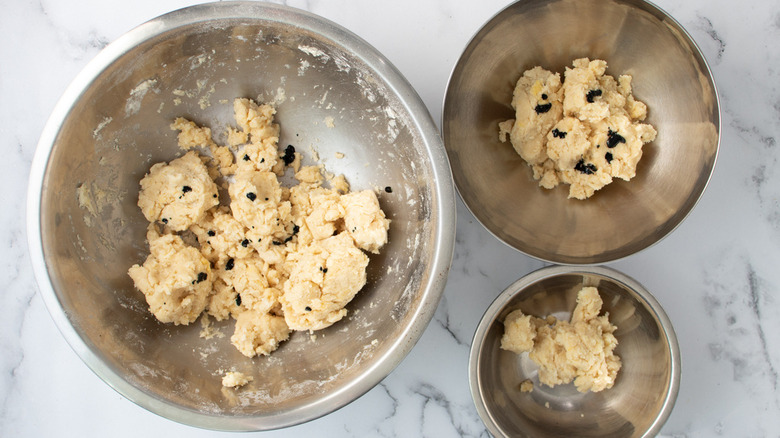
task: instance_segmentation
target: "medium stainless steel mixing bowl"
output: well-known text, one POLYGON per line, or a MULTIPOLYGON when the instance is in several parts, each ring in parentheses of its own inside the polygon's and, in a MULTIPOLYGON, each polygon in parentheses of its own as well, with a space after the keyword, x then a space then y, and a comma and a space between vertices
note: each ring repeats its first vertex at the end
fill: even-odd
POLYGON ((583 267, 552 266, 538 270, 520 279, 501 293, 486 311, 476 330, 472 344, 469 363, 469 378, 472 396, 479 414, 492 434, 497 437, 651 437, 658 433, 672 411, 678 392, 681 368, 679 347, 671 322, 660 305, 647 290, 634 280, 614 270, 602 267, 583 267), (504 331, 503 321, 510 312, 520 308, 525 314, 543 317, 553 315, 562 320, 569 320, 576 303, 577 292, 584 286, 596 286, 603 301, 602 313, 608 312, 610 322, 618 327, 614 334, 619 342, 614 353, 621 357, 622 365, 612 388, 594 393, 579 393, 573 384, 550 387, 538 383, 536 366, 526 352, 521 355, 500 349, 500 341, 504 331), (527 379, 533 380, 534 388, 530 393, 520 391, 519 384, 527 379))
POLYGON ((29 244, 41 294, 59 329, 84 362, 117 391, 146 409, 180 422, 211 429, 258 430, 284 427, 320 417, 352 401, 381 381, 408 353, 429 323, 444 288, 452 254, 455 228, 454 188, 445 152, 434 123, 416 92, 387 59, 351 32, 310 13, 268 3, 228 2, 200 5, 170 13, 139 26, 108 46, 77 76, 55 108, 41 136, 31 172, 28 205, 29 244), (314 336, 298 332, 269 357, 246 359, 229 343, 233 323, 217 324, 224 337, 200 338, 201 325, 175 326, 159 323, 149 312, 142 294, 136 290, 126 272, 132 264, 142 262, 149 250, 144 240, 147 223, 136 204, 140 180, 153 164, 182 154, 169 123, 180 115, 213 128, 217 139, 225 140, 221 127, 233 124, 232 100, 238 96, 276 103, 281 131, 280 146, 293 145, 312 164, 316 153, 329 172, 345 175, 354 190, 380 189, 380 204, 391 220, 388 245, 370 261, 367 285, 348 306, 349 317, 314 336), (222 389, 222 372, 236 370, 252 376, 255 380, 239 390, 222 389))
POLYGON ((704 57, 681 25, 655 5, 638 0, 524 0, 512 4, 488 21, 468 44, 454 68, 445 94, 441 128, 459 195, 475 217, 500 240, 532 257, 560 264, 598 264, 620 259, 653 245, 674 230, 692 210, 706 188, 714 167, 719 144, 720 114, 716 87, 704 57), (586 200, 567 199, 568 188, 565 184, 549 191, 538 186, 529 167, 510 145, 498 141, 498 123, 515 117, 510 104, 515 83, 524 71, 538 65, 560 74, 576 58, 606 59, 609 75, 631 74, 634 95, 649 106, 647 121, 659 131, 655 141, 644 146, 636 177, 629 181, 617 180, 586 200))

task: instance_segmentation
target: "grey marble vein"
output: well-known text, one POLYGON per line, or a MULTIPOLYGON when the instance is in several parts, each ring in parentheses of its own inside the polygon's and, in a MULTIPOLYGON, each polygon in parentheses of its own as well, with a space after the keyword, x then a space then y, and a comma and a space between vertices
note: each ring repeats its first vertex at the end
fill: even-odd
MULTIPOLYGON (((761 345, 761 351, 763 354, 763 359, 766 363, 768 367, 769 378, 774 393, 778 390, 778 376, 777 369, 773 362, 768 350, 767 333, 763 330, 762 303, 767 297, 764 281, 759 277, 750 263, 746 268, 747 274, 747 283, 750 296, 749 304, 750 308, 756 319, 757 323, 756 331, 761 345)), ((775 397, 776 407, 780 410, 780 398, 775 397)))
POLYGON ((447 421, 451 426, 459 437, 485 437, 489 436, 486 430, 475 430, 468 426, 474 423, 465 421, 462 410, 457 408, 439 389, 431 385, 423 384, 415 391, 419 396, 423 397, 423 406, 421 414, 421 418, 422 432, 420 436, 448 436, 447 429, 438 430, 436 426, 429 426, 427 423, 428 418, 436 413, 445 415, 447 421))
POLYGON ((716 51, 716 57, 715 62, 717 63, 721 60, 726 49, 726 44, 723 39, 713 25, 712 21, 707 17, 699 15, 698 17, 698 28, 708 36, 715 45, 716 51))

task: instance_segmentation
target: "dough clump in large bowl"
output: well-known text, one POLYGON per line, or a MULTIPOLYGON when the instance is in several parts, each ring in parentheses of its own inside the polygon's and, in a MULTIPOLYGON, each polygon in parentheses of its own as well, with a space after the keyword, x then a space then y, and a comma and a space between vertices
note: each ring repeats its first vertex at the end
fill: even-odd
POLYGON ((320 166, 301 166, 301 155, 289 146, 283 152, 278 149, 279 125, 273 122, 274 108, 267 104, 259 105, 248 99, 236 99, 233 107, 238 128, 228 128, 227 145, 218 145, 212 140, 211 130, 179 117, 170 127, 179 131, 179 146, 190 151, 168 163, 156 163, 141 181, 138 205, 150 223, 147 235, 151 253, 142 265, 133 265, 128 272, 136 286, 145 296, 151 312, 162 322, 187 325, 204 313, 218 320, 236 319, 235 331, 231 338, 233 345, 245 356, 269 355, 295 330, 314 331, 329 327, 347 314, 346 306, 366 283, 367 252, 377 253, 387 241, 389 223, 373 191, 350 192, 345 177, 328 175, 326 179, 320 166), (287 168, 292 168, 297 185, 286 187, 279 181, 287 168), (229 202, 220 203, 219 187, 229 194, 229 202), (193 148, 201 148, 208 153, 200 154, 193 148))

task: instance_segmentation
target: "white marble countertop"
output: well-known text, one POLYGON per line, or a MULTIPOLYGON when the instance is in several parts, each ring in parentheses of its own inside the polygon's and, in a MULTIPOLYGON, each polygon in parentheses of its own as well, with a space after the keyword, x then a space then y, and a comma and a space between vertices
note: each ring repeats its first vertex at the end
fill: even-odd
MULTIPOLYGON (((656 296, 674 323, 684 361, 677 405, 662 430, 662 436, 689 437, 716 436, 743 437, 780 436, 780 293, 780 165, 780 2, 761 0, 737 7, 729 0, 656 1, 693 35, 711 65, 720 94, 723 120, 720 155, 711 183, 696 209, 682 225, 659 244, 611 266, 637 279, 656 296)), ((104 46, 143 21, 195 2, 187 0, 142 0, 127 2, 99 0, 15 0, 4 3, 0 20, 0 143, 7 159, 0 194, 0 236, 7 247, 0 255, 3 284, 0 305, 5 313, 0 320, 0 436, 149 437, 230 435, 183 426, 148 412, 120 396, 87 368, 61 337, 38 294, 26 246, 25 199, 30 164, 39 135, 56 101, 76 74, 104 46)), ((456 249, 449 281, 434 318, 418 344, 396 370, 364 396, 327 417, 263 436, 447 437, 488 435, 474 408, 467 383, 467 359, 471 339, 482 312, 508 284, 544 264, 516 252, 489 235, 459 201, 456 249)), ((444 90, 452 66, 474 32, 510 0, 459 1, 421 1, 295 0, 287 3, 331 19, 358 34, 383 52, 404 74, 420 94, 435 119, 439 119, 444 90)))

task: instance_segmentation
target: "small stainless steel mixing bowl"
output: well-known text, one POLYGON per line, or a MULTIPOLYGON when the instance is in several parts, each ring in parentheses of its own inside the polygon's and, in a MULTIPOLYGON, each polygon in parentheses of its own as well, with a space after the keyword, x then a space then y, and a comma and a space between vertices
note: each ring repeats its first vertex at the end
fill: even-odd
POLYGON ((497 437, 650 437, 658 433, 671 412, 678 393, 681 367, 678 343, 670 320, 654 297, 636 281, 614 270, 603 267, 582 267, 554 266, 541 269, 525 276, 504 290, 487 309, 475 332, 469 359, 469 379, 472 396, 478 412, 491 434, 497 437), (596 286, 603 301, 602 312, 608 312, 610 322, 618 327, 614 334, 619 343, 614 352, 621 358, 622 365, 613 387, 599 392, 579 393, 573 384, 548 386, 539 383, 536 366, 526 353, 518 354, 500 349, 500 340, 504 332, 503 320, 512 310, 521 309, 525 314, 541 317, 552 315, 561 320, 569 320, 576 303, 577 292, 584 286, 596 286), (518 386, 528 378, 535 384, 532 392, 522 392, 518 386))
POLYGON ((210 429, 257 430, 278 428, 308 421, 344 406, 376 385, 407 355, 431 319, 445 284, 453 250, 455 226, 455 193, 447 158, 435 124, 418 95, 388 60, 356 35, 318 16, 287 7, 260 2, 226 2, 200 5, 176 11, 141 25, 105 48, 75 79, 57 105, 42 134, 32 168, 28 204, 29 244, 40 292, 59 329, 84 362, 118 392, 151 411, 180 422, 210 429), (200 338, 201 325, 175 326, 158 323, 126 273, 131 264, 142 262, 148 251, 144 236, 147 223, 136 204, 140 180, 154 162, 167 161, 183 154, 169 125, 180 115, 212 128, 217 141, 224 141, 223 126, 234 126, 232 100, 239 96, 275 103, 281 130, 280 146, 293 145, 304 155, 304 165, 321 161, 329 172, 345 175, 354 190, 378 189, 381 206, 392 220, 388 245, 370 261, 367 285, 348 306, 348 317, 316 335, 296 333, 269 357, 247 359, 230 344, 231 322, 215 325, 224 337, 200 338), (240 390, 222 389, 221 374, 232 369, 255 378, 240 390))
POLYGON ((673 231, 694 208, 710 179, 719 147, 720 113, 716 88, 706 60, 684 28, 661 9, 641 0, 524 0, 512 4, 489 20, 471 39, 454 68, 445 94, 441 128, 459 195, 475 217, 501 241, 532 257, 560 264, 599 264, 625 257, 651 246, 673 231), (617 180, 584 201, 569 199, 567 184, 549 190, 539 187, 528 166, 509 144, 498 140, 498 123, 515 117, 510 104, 515 83, 524 71, 538 65, 561 74, 573 60, 582 57, 607 60, 610 75, 631 74, 634 95, 649 106, 647 121, 659 131, 655 141, 644 146, 636 177, 629 181, 617 180))

